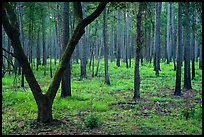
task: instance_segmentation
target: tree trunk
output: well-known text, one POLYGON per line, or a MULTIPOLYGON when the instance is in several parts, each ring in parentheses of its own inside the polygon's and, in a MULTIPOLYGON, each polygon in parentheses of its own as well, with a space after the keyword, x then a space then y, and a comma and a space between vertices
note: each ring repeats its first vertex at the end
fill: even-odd
POLYGON ((149 46, 150 44, 149 49, 150 47, 149 52, 149 60, 151 65, 152 57, 152 37, 153 37, 152 33, 153 35, 152 31, 153 27, 152 29, 153 24, 151 22, 150 25, 150 35, 149 46))
MULTIPOLYGON (((62 48, 63 48, 62 50, 63 52, 66 48, 68 42, 70 38, 69 33, 69 2, 63 2, 63 15, 62 13, 63 17, 63 34, 62 41, 63 39, 62 48)), ((71 72, 70 61, 68 61, 67 67, 62 78, 62 84, 61 97, 71 96, 71 72)))
POLYGON ((175 64, 176 60, 175 62, 176 54, 176 36, 174 26, 174 8, 172 3, 171 8, 171 40, 172 54, 174 66, 174 71, 176 71, 176 62, 175 64))
POLYGON ((185 21, 184 30, 185 28, 184 36, 185 40, 184 47, 184 88, 187 90, 192 89, 191 85, 190 66, 190 32, 189 28, 190 26, 189 22, 190 24, 189 15, 189 3, 185 3, 185 21))
POLYGON ((110 85, 110 83, 108 71, 108 54, 107 39, 107 21, 106 23, 107 16, 106 18, 107 14, 106 7, 103 12, 104 12, 103 15, 103 34, 104 42, 103 40, 104 44, 104 61, 105 75, 105 83, 108 85, 110 85))
POLYGON ((41 12, 42 24, 42 39, 43 53, 43 60, 44 72, 44 76, 46 76, 46 66, 47 62, 46 59, 47 61, 46 51, 46 47, 45 43, 46 45, 45 40, 46 42, 45 38, 46 39, 45 24, 45 17, 44 13, 45 15, 44 11, 45 12, 42 8, 41 12))
POLYGON ((37 44, 37 53, 36 51, 37 55, 36 54, 37 58, 36 70, 38 70, 38 66, 41 64, 40 57, 40 35, 39 37, 40 32, 39 31, 41 30, 38 30, 37 44))
POLYGON ((192 22, 192 44, 191 42, 192 50, 192 55, 191 53, 192 57, 191 55, 192 59, 192 81, 195 77, 195 14, 193 11, 192 22))
POLYGON ((181 63, 182 59, 181 61, 182 55, 182 50, 181 52, 182 48, 182 45, 181 40, 182 42, 181 35, 181 12, 182 6, 181 8, 181 4, 179 1, 178 6, 178 39, 177 54, 177 62, 176 77, 176 81, 175 86, 176 84, 175 88, 174 95, 176 95, 180 96, 181 94, 181 65, 182 61, 181 63))
MULTIPOLYGON (((76 45, 81 37, 84 33, 84 28, 100 15, 107 3, 100 3, 96 10, 90 15, 86 18, 80 21, 77 26, 67 47, 66 48, 62 57, 62 60, 49 86, 49 88, 46 94, 44 95, 43 96, 42 91, 36 79, 30 66, 27 58, 24 53, 19 39, 19 35, 18 24, 17 22, 15 13, 12 7, 9 3, 4 2, 2 8, 2 23, 5 30, 9 38, 11 39, 12 45, 14 49, 14 53, 16 53, 17 58, 19 61, 25 74, 26 79, 30 87, 38 107, 38 121, 41 122, 47 122, 52 120, 52 104, 56 95, 58 89, 60 84, 61 79, 65 70, 66 70, 67 62, 70 61, 71 56, 74 50, 76 45)), ((79 3, 74 3, 77 4, 79 3)))
POLYGON ((135 62, 134 77, 134 94, 133 99, 137 99, 140 98, 140 81, 139 66, 139 60, 140 52, 142 44, 142 27, 141 29, 142 25, 142 10, 144 10, 143 7, 144 9, 144 4, 145 3, 141 2, 139 4, 139 10, 137 14, 137 40, 136 51, 135 62))
POLYGON ((167 5, 167 41, 166 39, 167 43, 166 45, 167 49, 167 64, 169 64, 171 60, 170 57, 170 52, 171 54, 170 47, 170 2, 168 2, 167 5))
POLYGON ((156 19, 155 26, 155 52, 154 61, 155 59, 154 63, 155 61, 154 65, 155 65, 156 76, 159 76, 160 66, 160 22, 161 10, 162 4, 161 2, 157 2, 156 5, 156 12, 155 21, 156 19))
POLYGON ((120 67, 120 56, 121 58, 120 49, 121 44, 120 41, 121 43, 120 36, 120 31, 121 33, 120 27, 121 29, 120 20, 120 16, 121 16, 119 11, 118 12, 117 24, 118 24, 117 32, 118 30, 117 34, 118 38, 117 36, 117 44, 118 42, 117 47, 117 59, 116 63, 117 67, 120 67))

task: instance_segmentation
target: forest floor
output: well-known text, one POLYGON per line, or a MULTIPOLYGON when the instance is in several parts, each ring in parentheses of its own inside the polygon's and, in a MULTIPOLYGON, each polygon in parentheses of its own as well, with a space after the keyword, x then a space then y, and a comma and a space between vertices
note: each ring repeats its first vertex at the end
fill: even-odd
MULTIPOLYGON (((145 63, 140 66, 140 75, 141 79, 140 94, 141 98, 133 101, 134 63, 132 63, 132 67, 127 69, 122 61, 121 67, 117 68, 115 62, 109 62, 109 73, 111 85, 109 86, 104 83, 104 65, 102 60, 99 70, 99 76, 93 78, 87 64, 87 71, 88 79, 80 79, 80 64, 72 64, 72 97, 60 98, 60 88, 58 92, 53 105, 53 122, 46 124, 38 123, 36 122, 37 114, 37 107, 27 83, 25 83, 25 88, 20 88, 20 76, 17 76, 14 84, 14 78, 13 73, 10 77, 7 73, 2 80, 2 111, 2 134, 6 135, 10 134, 39 135, 43 135, 47 134, 51 135, 97 135, 101 134, 106 135, 167 135, 202 135, 202 70, 199 70, 196 63, 196 75, 194 80, 192 80, 192 90, 182 90, 182 96, 175 96, 174 93, 176 71, 173 71, 173 63, 169 64, 161 63, 160 77, 156 77, 153 68, 153 64, 145 63), (89 125, 97 121, 98 122, 98 126, 92 129, 87 126, 88 121, 92 121, 89 125), (94 122, 93 116, 96 118, 94 122)), ((50 75, 43 76, 43 69, 41 66, 39 71, 34 70, 37 79, 43 90, 47 90, 50 80, 50 75)), ((183 73, 182 71, 182 88, 183 86, 183 73)), ((48 69, 47 67, 47 74, 49 74, 48 69)))

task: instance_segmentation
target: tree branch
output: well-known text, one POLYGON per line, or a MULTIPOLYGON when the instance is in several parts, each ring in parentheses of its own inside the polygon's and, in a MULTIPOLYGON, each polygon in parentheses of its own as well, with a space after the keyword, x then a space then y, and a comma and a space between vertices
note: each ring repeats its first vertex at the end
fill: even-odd
POLYGON ((53 101, 55 97, 60 84, 61 79, 65 70, 67 66, 67 64, 70 60, 72 54, 78 42, 82 36, 85 32, 84 30, 87 25, 89 24, 101 14, 105 7, 107 3, 107 2, 105 3, 100 3, 96 10, 90 15, 86 18, 84 19, 80 22, 78 24, 76 27, 70 40, 66 47, 66 48, 62 56, 62 61, 61 59, 60 65, 58 69, 55 74, 53 79, 46 94, 46 96, 52 100, 50 101, 53 101))
POLYGON ((9 54, 10 54, 14 57, 16 58, 16 55, 13 53, 8 51, 2 47, 2 50, 8 53, 9 54))

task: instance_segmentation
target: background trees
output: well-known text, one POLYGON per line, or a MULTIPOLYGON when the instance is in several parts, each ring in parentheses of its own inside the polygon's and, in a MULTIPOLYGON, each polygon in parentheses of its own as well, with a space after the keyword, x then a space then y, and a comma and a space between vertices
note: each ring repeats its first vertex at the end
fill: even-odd
MULTIPOLYGON (((152 59, 152 55, 154 55, 154 65, 151 66, 156 71, 156 75, 159 76, 160 66, 160 61, 168 59, 169 64, 172 57, 174 61, 174 71, 177 64, 177 70, 181 68, 184 55, 184 66, 185 70, 184 77, 184 88, 191 89, 190 75, 192 71, 192 79, 195 73, 195 61, 200 61, 199 68, 202 68, 202 25, 200 4, 194 3, 189 3, 183 4, 182 8, 178 7, 177 3, 144 3, 148 6, 144 9, 141 3, 112 3, 108 4, 102 15, 97 14, 99 17, 90 24, 81 24, 82 20, 86 21, 96 15, 89 16, 97 7, 97 3, 88 3, 84 2, 80 4, 74 4, 75 8, 66 3, 49 3, 45 2, 41 3, 36 2, 34 3, 24 2, 26 3, 8 3, 8 9, 4 8, 4 12, 13 8, 18 18, 10 22, 19 25, 15 25, 13 36, 8 29, 14 24, 7 26, 7 31, 2 28, 3 48, 10 52, 15 52, 19 51, 19 59, 27 57, 29 62, 24 61, 18 62, 25 67, 22 70, 22 81, 24 80, 23 75, 25 72, 27 81, 31 82, 30 86, 34 92, 39 93, 46 101, 38 103, 44 105, 39 105, 41 110, 45 104, 51 107, 52 102, 61 81, 61 76, 64 75, 62 79, 62 96, 71 95, 71 86, 69 86, 71 82, 71 67, 73 63, 80 63, 81 67, 78 71, 81 78, 89 78, 94 75, 99 77, 105 73, 105 83, 110 84, 111 75, 108 75, 108 67, 109 59, 114 62, 116 67, 120 70, 121 62, 125 62, 126 68, 131 68, 131 63, 135 60, 135 85, 134 97, 139 98, 140 77, 139 72, 139 64, 151 63, 152 59), (41 93, 41 89, 30 71, 34 69, 40 70, 44 69, 44 75, 48 74, 47 63, 48 58, 50 62, 50 74, 52 78, 52 64, 60 65, 59 69, 54 68, 55 75, 46 95, 52 98, 50 104, 50 100, 41 93), (66 50, 67 44, 69 37, 73 37, 71 47, 69 47, 70 51, 66 50), (104 56, 104 72, 100 68, 100 61, 104 56), (14 33, 16 36, 19 27, 20 37, 19 41, 14 39, 14 33), (23 49, 12 49, 13 44, 21 45, 23 49), (182 13, 178 16, 178 9, 182 9, 182 13), (66 56, 62 54, 65 50, 68 55, 66 56), (192 60, 192 70, 189 67, 192 60), (180 50, 180 46, 185 48, 180 50), (71 56, 73 51, 75 56, 71 56), (65 93, 63 89, 68 89, 65 93), (25 55, 21 54, 24 50, 25 55), (67 71, 63 72, 67 67, 67 71), (87 67, 92 68, 87 70, 87 67), (197 9, 194 11, 191 9, 197 9), (84 31, 78 31, 82 29, 84 31), (83 35, 81 39, 80 35, 83 35), (29 63, 31 67, 29 69, 29 63)), ((12 69, 12 64, 16 64, 13 57, 4 50, 3 56, 5 69, 10 73, 12 69)), ((8 14, 13 15, 15 14, 5 12, 4 18, 8 14)), ((43 110, 49 113, 52 110, 43 110)), ((5 21, 4 26, 6 27, 5 21)))

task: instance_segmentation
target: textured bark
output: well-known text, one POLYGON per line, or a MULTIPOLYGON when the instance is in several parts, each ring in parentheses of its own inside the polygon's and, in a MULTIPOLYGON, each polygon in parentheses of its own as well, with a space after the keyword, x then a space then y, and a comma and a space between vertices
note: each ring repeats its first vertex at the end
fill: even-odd
POLYGON ((141 2, 139 4, 139 10, 137 14, 137 39, 136 52, 135 61, 134 76, 134 94, 133 99, 137 99, 140 98, 140 81, 139 66, 139 58, 141 50, 142 42, 142 27, 141 29, 142 25, 142 10, 144 10, 144 4, 145 3, 141 2))
POLYGON ((104 45, 104 61, 105 75, 105 83, 108 85, 110 85, 110 81, 108 71, 108 54, 107 39, 107 16, 106 18, 107 14, 106 7, 103 12, 104 12, 103 15, 103 37, 104 41, 103 39, 104 45))
POLYGON ((176 79, 175 88, 174 95, 179 95, 180 97, 181 93, 181 65, 182 61, 181 63, 182 59, 181 61, 182 55, 182 44, 181 40, 182 42, 181 35, 181 12, 182 6, 181 8, 181 3, 178 3, 178 36, 177 51, 177 64, 176 75, 176 79))
MULTIPOLYGON (((63 19, 63 30, 62 32, 63 34, 62 41, 63 39, 62 44, 62 50, 63 52, 66 48, 68 42, 70 38, 69 33, 69 2, 63 2, 63 11, 62 15, 63 19)), ((62 77, 61 92, 61 97, 71 96, 71 72, 70 61, 68 61, 67 67, 62 77)))

